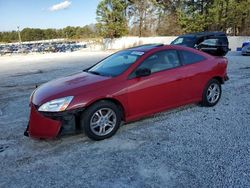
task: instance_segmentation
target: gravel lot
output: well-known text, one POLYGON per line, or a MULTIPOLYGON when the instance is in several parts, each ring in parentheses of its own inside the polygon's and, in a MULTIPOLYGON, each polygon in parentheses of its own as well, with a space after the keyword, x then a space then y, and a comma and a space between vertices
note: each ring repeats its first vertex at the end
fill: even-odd
POLYGON ((68 136, 54 140, 35 140, 22 136, 28 121, 29 110, 28 103, 30 94, 37 84, 43 83, 52 79, 78 72, 96 62, 102 57, 106 56, 111 52, 82 52, 82 53, 39 55, 8 57, 0 57, 0 169, 0 187, 116 187, 250 187, 250 181, 250 57, 242 57, 238 52, 231 52, 228 56, 229 61, 228 72, 230 79, 223 87, 223 93, 220 102, 214 108, 205 108, 195 104, 182 107, 174 110, 161 113, 149 118, 122 126, 114 137, 100 142, 91 141, 83 134, 68 136))

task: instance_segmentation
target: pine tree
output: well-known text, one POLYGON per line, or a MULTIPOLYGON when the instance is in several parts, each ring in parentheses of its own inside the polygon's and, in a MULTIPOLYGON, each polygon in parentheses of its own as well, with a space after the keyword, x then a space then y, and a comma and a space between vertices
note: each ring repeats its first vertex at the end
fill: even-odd
POLYGON ((126 1, 116 0, 102 0, 98 5, 96 13, 97 15, 97 27, 101 35, 102 36, 106 38, 115 38, 123 36, 127 34, 128 33, 128 29, 126 17, 126 1))

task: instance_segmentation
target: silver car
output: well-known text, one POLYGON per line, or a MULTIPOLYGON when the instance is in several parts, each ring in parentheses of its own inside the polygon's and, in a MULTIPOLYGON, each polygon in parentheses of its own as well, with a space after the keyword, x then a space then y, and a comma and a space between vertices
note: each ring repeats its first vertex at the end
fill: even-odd
POLYGON ((242 48, 241 54, 244 55, 250 55, 250 44, 247 45, 242 48))

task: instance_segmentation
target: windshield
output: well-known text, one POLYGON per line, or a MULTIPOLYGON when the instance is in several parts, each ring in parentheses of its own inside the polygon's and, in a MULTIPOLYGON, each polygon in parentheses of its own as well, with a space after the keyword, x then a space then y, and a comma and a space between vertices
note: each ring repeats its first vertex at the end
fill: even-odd
POLYGON ((116 53, 103 60, 99 63, 88 70, 89 73, 105 76, 117 76, 121 74, 122 73, 141 56, 145 53, 144 52, 134 51, 123 51, 116 53))
POLYGON ((190 37, 179 37, 172 42, 171 44, 176 45, 181 45, 189 47, 194 47, 196 40, 196 38, 194 37, 188 36, 190 37))

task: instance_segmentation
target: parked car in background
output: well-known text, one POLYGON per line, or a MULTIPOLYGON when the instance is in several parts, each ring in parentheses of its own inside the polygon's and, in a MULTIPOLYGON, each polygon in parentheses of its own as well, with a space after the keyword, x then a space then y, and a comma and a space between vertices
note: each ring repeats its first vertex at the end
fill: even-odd
POLYGON ((199 50, 203 51, 212 55, 218 56, 222 56, 226 55, 229 50, 229 44, 228 39, 225 33, 223 32, 199 32, 197 33, 193 33, 182 35, 175 39, 171 44, 176 45, 180 45, 198 49, 199 50))
POLYGON ((115 134, 120 125, 121 121, 128 122, 136 120, 146 116, 172 108, 191 103, 197 103, 201 102, 204 106, 213 106, 217 104, 221 96, 221 85, 228 79, 227 74, 227 59, 223 57, 215 57, 200 51, 190 48, 174 45, 145 45, 124 50, 116 53, 104 59, 98 63, 80 73, 51 81, 38 87, 32 94, 30 98, 30 120, 24 135, 39 138, 52 138, 68 132, 72 132, 84 131, 89 138, 96 140, 101 140, 110 137, 115 134))
POLYGON ((28 43, 18 44, 20 43, 12 44, 5 44, 0 46, 0 55, 11 54, 19 53, 22 54, 26 53, 25 54, 33 52, 40 53, 47 53, 66 52, 71 52, 79 50, 87 47, 87 45, 85 44, 79 44, 75 42, 70 42, 64 41, 66 42, 55 42, 47 43, 49 42, 43 43, 42 42, 36 43, 28 43))
POLYGON ((246 45, 245 44, 241 51, 241 54, 244 55, 250 55, 250 43, 246 45))
POLYGON ((250 41, 245 41, 247 42, 243 42, 242 47, 243 48, 245 46, 250 44, 250 41))

